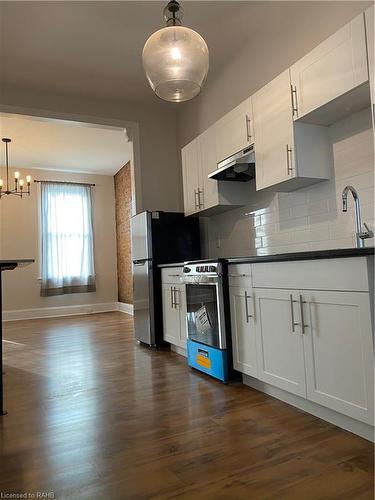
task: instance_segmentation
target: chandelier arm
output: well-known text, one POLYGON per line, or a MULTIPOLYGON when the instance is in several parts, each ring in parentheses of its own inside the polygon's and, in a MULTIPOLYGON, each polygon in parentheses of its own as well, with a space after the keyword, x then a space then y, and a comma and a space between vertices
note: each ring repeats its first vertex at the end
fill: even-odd
POLYGON ((14 189, 10 189, 9 174, 9 152, 8 145, 11 141, 11 139, 5 137, 1 139, 5 144, 6 173, 6 184, 4 190, 2 183, 0 186, 0 198, 6 195, 15 195, 21 198, 26 195, 30 196, 30 187, 31 177, 26 175, 26 180, 27 184, 25 186, 23 180, 18 180, 19 174, 15 175, 14 184, 14 189))

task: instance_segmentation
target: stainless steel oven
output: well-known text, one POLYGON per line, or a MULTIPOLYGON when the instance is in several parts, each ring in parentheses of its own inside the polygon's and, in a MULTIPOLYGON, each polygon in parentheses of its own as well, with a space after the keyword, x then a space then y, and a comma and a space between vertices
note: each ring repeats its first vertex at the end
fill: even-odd
POLYGON ((219 349, 227 349, 227 337, 225 316, 224 291, 225 282, 224 277, 225 268, 221 261, 207 263, 186 263, 183 272, 183 280, 186 286, 187 320, 187 324, 188 340, 219 349))

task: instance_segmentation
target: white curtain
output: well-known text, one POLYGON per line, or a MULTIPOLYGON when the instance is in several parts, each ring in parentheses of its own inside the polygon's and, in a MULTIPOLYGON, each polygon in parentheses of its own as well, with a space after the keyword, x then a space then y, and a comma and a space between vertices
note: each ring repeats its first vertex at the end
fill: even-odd
POLYGON ((91 187, 86 185, 63 183, 41 182, 41 223, 42 265, 42 277, 41 296, 47 296, 74 293, 92 292, 96 290, 95 283, 91 200, 91 187))

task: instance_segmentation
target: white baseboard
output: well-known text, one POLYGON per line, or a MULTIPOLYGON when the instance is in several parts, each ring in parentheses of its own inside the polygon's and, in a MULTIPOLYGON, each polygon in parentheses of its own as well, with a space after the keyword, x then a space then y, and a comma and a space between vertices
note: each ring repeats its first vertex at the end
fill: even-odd
POLYGON ((118 302, 118 309, 119 311, 130 315, 134 315, 133 304, 118 302))
POLYGON ((111 302, 109 303, 103 303, 79 305, 65 306, 50 307, 30 309, 14 310, 3 310, 3 321, 5 322, 9 321, 24 320, 68 316, 99 313, 104 312, 119 311, 133 316, 133 305, 117 302, 111 302))
POLYGON ((176 345, 171 344, 170 346, 171 350, 172 351, 182 356, 187 357, 187 350, 184 348, 180 347, 176 345))
POLYGON ((253 388, 269 395, 309 413, 337 426, 362 437, 363 438, 372 442, 374 441, 374 427, 332 410, 278 388, 247 375, 243 375, 243 383, 253 388))
POLYGON ((118 311, 119 309, 118 302, 113 302, 109 303, 102 303, 82 305, 62 306, 31 309, 15 310, 3 310, 3 321, 25 320, 43 318, 50 318, 55 317, 99 313, 113 311, 118 311))

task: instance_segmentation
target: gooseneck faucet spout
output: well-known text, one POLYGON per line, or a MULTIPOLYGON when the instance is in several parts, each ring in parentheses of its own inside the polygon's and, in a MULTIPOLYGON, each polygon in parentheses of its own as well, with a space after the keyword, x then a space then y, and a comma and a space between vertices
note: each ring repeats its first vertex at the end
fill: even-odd
POLYGON ((356 244, 357 248, 363 248, 365 245, 364 240, 369 238, 373 238, 374 235, 365 222, 364 225, 366 230, 362 231, 361 211, 360 206, 360 202, 358 193, 353 186, 348 185, 344 189, 342 193, 342 211, 347 213, 348 205, 348 193, 351 192, 354 200, 355 212, 356 244))

